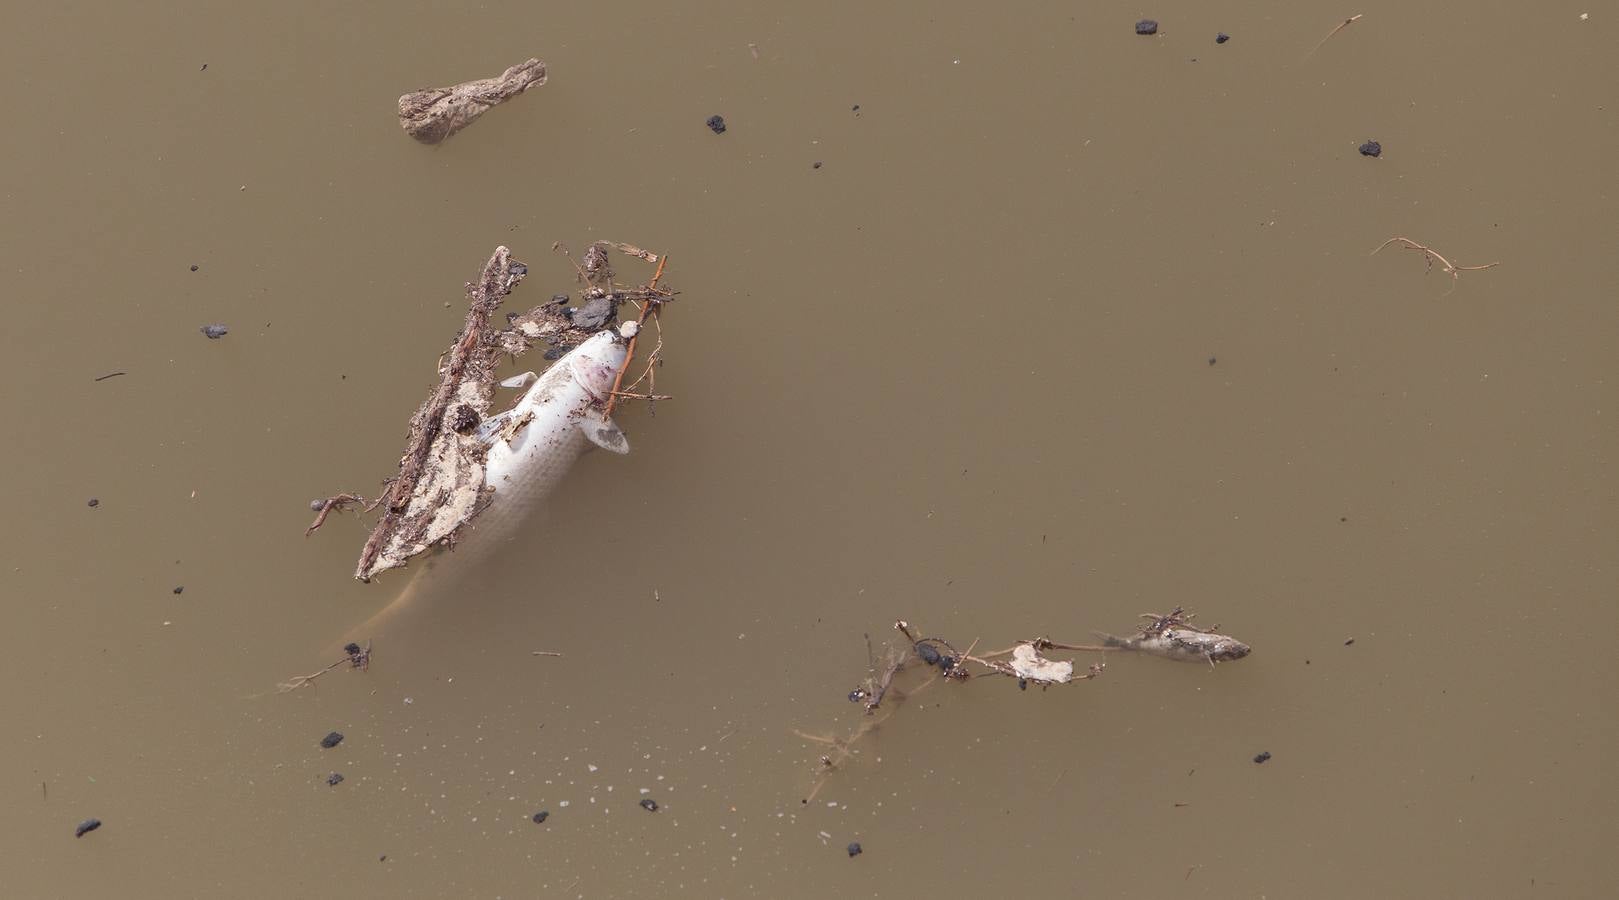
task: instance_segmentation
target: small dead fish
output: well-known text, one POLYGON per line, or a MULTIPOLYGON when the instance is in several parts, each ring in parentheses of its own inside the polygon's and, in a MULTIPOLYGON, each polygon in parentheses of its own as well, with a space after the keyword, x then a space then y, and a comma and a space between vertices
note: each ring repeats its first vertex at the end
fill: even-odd
POLYGON ((1231 637, 1184 628, 1165 628, 1142 633, 1130 638, 1124 638, 1100 632, 1095 633, 1107 647, 1134 650, 1165 658, 1183 661, 1215 663, 1243 658, 1252 651, 1249 646, 1231 637))

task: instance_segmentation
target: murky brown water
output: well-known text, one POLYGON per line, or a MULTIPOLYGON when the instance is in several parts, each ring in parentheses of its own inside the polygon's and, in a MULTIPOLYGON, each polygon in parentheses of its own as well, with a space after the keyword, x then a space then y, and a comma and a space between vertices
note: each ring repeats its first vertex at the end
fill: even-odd
POLYGON ((570 4, 266 6, 82 4, 11 9, 0 47, 8 100, 4 221, 6 471, 0 845, 5 897, 778 897, 1051 894, 1137 897, 1598 896, 1613 888, 1615 544, 1614 287, 1616 12, 1603 4, 1275 3, 1237 12, 1166 2, 992 9, 979 6, 570 4), (406 579, 349 580, 366 525, 346 514, 306 541, 309 497, 376 487, 461 315, 460 285, 501 242, 534 268, 516 304, 572 287, 550 244, 628 240, 672 254, 665 406, 623 413, 635 453, 587 458, 546 519, 463 589, 379 645, 369 673, 335 672, 296 694, 262 696, 283 678, 324 665, 332 638, 385 604, 406 579), (845 698, 894 618, 983 647, 1043 633, 1073 641, 1181 603, 1255 646, 1253 657, 1218 668, 1117 657, 1099 681, 1043 692, 992 679, 917 692, 806 805, 822 746, 792 732, 848 732, 861 718, 845 698), (437 149, 413 144, 392 119, 402 90, 492 74, 531 54, 549 62, 552 80, 437 149), (1427 242, 1460 264, 1503 263, 1452 282, 1410 251, 1367 252, 1393 234, 1427 242), (1335 21, 1366 15, 1304 60, 1335 21), (1142 12, 1163 22, 1156 38, 1131 33, 1142 12), (73 825, 93 815, 106 826, 76 841, 73 825))

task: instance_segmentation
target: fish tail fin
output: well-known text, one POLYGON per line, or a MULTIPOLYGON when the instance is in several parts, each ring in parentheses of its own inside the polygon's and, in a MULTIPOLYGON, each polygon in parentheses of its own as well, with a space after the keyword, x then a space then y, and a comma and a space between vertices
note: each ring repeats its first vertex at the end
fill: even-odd
POLYGON ((408 583, 397 597, 362 623, 346 629, 336 645, 341 647, 351 642, 364 644, 380 632, 388 631, 397 624, 401 615, 417 608, 422 594, 420 574, 408 583))

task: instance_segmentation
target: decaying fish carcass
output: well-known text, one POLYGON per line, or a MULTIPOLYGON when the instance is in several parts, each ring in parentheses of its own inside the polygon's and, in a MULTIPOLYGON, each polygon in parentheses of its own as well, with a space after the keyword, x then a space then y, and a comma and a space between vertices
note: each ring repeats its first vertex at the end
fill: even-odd
POLYGON ((1141 616, 1149 620, 1135 635, 1125 638, 1097 631, 1107 648, 1133 650, 1165 658, 1183 661, 1215 663, 1240 659, 1251 653, 1251 648, 1237 639, 1192 625, 1190 621, 1194 616, 1179 606, 1166 615, 1148 613, 1141 616))
MULTIPOLYGON (((606 415, 633 346, 637 322, 626 322, 621 331, 612 330, 612 313, 590 317, 588 326, 557 300, 508 318, 506 329, 496 330, 490 316, 527 273, 527 266, 511 258, 508 248, 498 246, 475 283, 468 283, 469 310, 463 328, 439 364, 440 383, 411 419, 408 442, 398 473, 379 502, 383 512, 364 546, 354 577, 364 582, 440 544, 454 544, 463 529, 502 492, 516 498, 533 496, 532 470, 565 469, 587 440, 621 452, 628 446, 606 415), (504 357, 521 355, 542 341, 568 353, 541 378, 530 373, 510 381, 533 385, 509 411, 490 416, 496 366, 504 357)), ((630 293, 643 303, 643 320, 663 295, 653 286, 630 293)), ((515 519, 519 510, 502 508, 500 517, 515 519)), ((605 291, 592 286, 589 299, 600 300, 605 291)))
POLYGON ((450 87, 418 90, 402 95, 398 102, 398 113, 401 127, 416 140, 429 144, 439 143, 468 125, 492 107, 533 87, 545 84, 547 77, 545 63, 532 58, 505 70, 499 77, 470 81, 450 87))

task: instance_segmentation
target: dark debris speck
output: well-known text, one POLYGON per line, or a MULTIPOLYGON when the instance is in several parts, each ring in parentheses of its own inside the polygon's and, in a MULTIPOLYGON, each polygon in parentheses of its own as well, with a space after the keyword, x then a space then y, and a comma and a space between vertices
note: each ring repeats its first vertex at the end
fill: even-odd
POLYGON ((86 834, 95 830, 102 826, 101 820, 94 818, 90 818, 83 821, 76 826, 75 833, 75 837, 82 837, 86 834))
POLYGON ((199 266, 197 264, 193 264, 189 267, 191 272, 195 272, 199 270, 199 266))
POLYGON ((173 594, 178 595, 182 594, 184 590, 184 585, 176 586, 172 589, 173 594))
POLYGON ((1269 751, 1265 751, 1258 754, 1252 759, 1255 764, 1262 764, 1271 759, 1272 755, 1269 751))
POLYGON ((718 115, 713 115, 706 120, 707 127, 716 134, 721 134, 728 130, 724 119, 718 115))
POLYGON ((1380 157, 1382 149, 1381 145, 1378 141, 1370 140, 1359 146, 1358 150, 1361 155, 1375 158, 1380 157))
POLYGON ((218 339, 224 336, 228 333, 228 327, 223 324, 215 324, 203 325, 198 330, 210 339, 218 339))
POLYGON ((847 850, 848 854, 851 858, 859 855, 863 852, 863 848, 859 842, 852 842, 848 845, 847 850))
POLYGON ((334 730, 320 740, 320 746, 325 749, 330 749, 335 747, 344 740, 344 735, 334 730))
POLYGON ((100 502, 98 498, 90 498, 87 502, 87 507, 93 508, 98 507, 100 502))
POLYGON ((1221 32, 1216 34, 1216 44, 1223 44, 1229 41, 1230 37, 1228 34, 1221 32))
POLYGON ((920 642, 915 645, 916 653, 926 665, 936 665, 940 663, 941 655, 932 645, 925 642, 920 642))
POLYGON ((326 783, 330 786, 335 786, 341 783, 345 780, 343 775, 337 772, 333 772, 327 776, 326 783))
POLYGON ((658 803, 650 797, 640 799, 639 805, 644 809, 650 812, 654 812, 658 811, 659 807, 658 803))
POLYGON ((351 642, 346 644, 343 649, 346 655, 351 656, 356 656, 360 654, 363 648, 357 642, 351 642))
POLYGON ((812 163, 812 169, 818 169, 822 168, 823 163, 820 161, 816 161, 812 163))
POLYGON ((1156 34, 1160 24, 1155 20, 1147 19, 1139 20, 1135 25, 1135 32, 1137 35, 1148 36, 1156 34))
POLYGON ((550 814, 548 810, 543 810, 533 814, 532 821, 537 824, 543 824, 548 818, 550 814))
POLYGON ((456 408, 450 419, 451 429, 458 433, 465 434, 477 427, 481 419, 476 411, 466 404, 462 404, 456 408))

